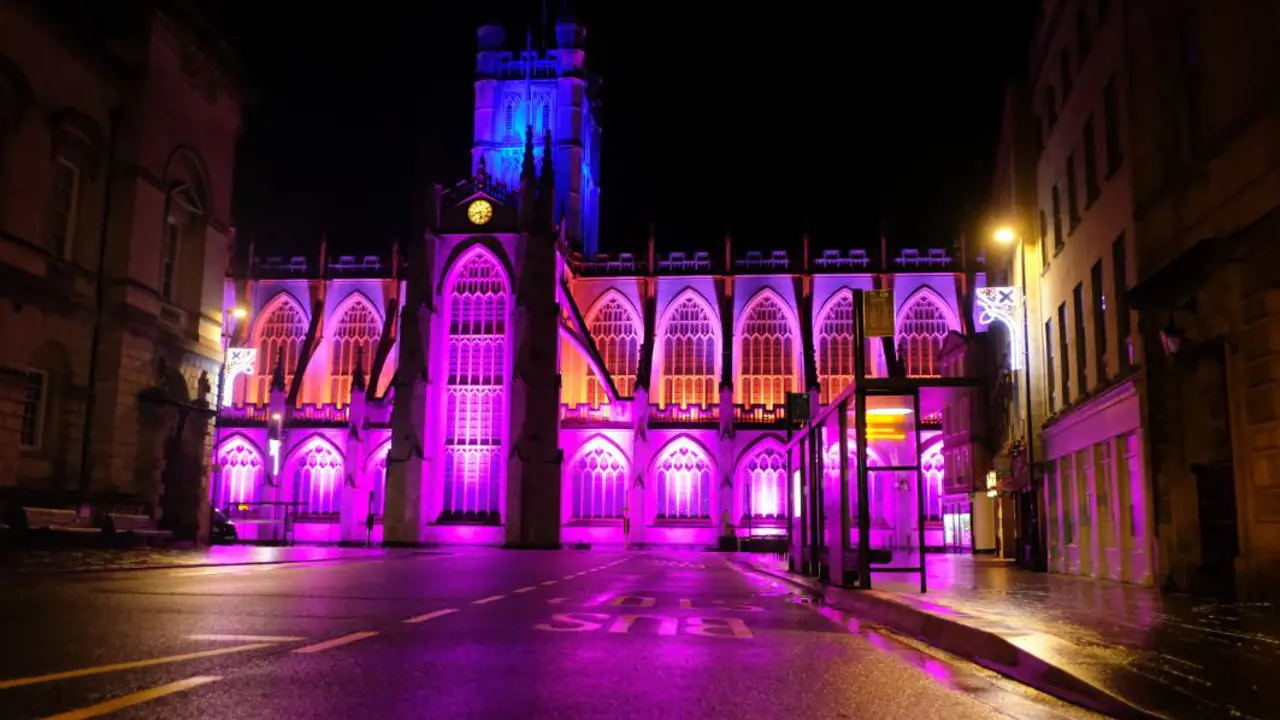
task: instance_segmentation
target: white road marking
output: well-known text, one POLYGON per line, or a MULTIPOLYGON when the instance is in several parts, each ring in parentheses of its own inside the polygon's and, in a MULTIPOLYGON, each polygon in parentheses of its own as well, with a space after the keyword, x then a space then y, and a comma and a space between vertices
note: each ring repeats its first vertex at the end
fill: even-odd
POLYGON ((548 580, 550 581, 545 581, 540 583, 541 585, 546 586, 553 585, 557 583, 559 581, 555 580, 548 580))
POLYGON ((472 604, 477 605, 482 605, 494 602, 498 600, 503 599, 506 595, 494 595, 472 601, 472 604))
POLYGON ((292 652, 306 654, 319 652, 351 643, 380 634, 376 631, 360 631, 323 642, 296 649, 292 652))
POLYGON ((455 608, 444 608, 406 619, 403 623, 413 624, 427 621, 459 611, 455 608))
POLYGON ((536 586, 527 586, 512 591, 515 593, 524 593, 532 591, 536 589, 536 586))
POLYGON ((44 720, 83 720, 107 714, 175 693, 184 691, 220 680, 220 676, 196 676, 119 697, 97 704, 50 716, 44 720))
POLYGON ((185 637, 192 640, 210 641, 265 642, 277 643, 301 641, 308 638, 300 636, 282 636, 235 634, 193 634, 185 637))

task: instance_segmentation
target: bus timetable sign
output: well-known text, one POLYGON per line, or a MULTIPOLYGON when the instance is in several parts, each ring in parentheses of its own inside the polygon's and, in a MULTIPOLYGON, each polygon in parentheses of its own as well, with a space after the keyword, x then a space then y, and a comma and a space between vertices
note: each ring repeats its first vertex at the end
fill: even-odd
POLYGON ((866 337, 891 337, 895 336, 893 298, 892 292, 888 290, 869 290, 864 292, 863 305, 863 318, 866 337))

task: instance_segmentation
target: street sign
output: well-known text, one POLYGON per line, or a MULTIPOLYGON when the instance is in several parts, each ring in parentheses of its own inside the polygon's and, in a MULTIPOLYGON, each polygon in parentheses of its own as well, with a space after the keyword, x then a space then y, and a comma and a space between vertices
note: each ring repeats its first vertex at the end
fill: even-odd
POLYGON ((802 424, 808 421, 809 417, 809 396, 804 393, 787 393, 787 418, 790 423, 797 424, 802 424))
POLYGON ((864 291, 863 304, 863 316, 865 333, 865 337, 893 337, 895 333, 893 298, 892 291, 886 290, 870 290, 864 291))

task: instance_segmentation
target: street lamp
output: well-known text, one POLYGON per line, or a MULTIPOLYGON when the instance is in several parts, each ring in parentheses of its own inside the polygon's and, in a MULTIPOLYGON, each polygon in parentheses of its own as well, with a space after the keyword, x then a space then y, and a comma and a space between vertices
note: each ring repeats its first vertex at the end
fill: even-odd
POLYGON ((1024 385, 1026 400, 1024 407, 1025 423, 1025 452, 1033 501, 1033 519, 1037 520, 1032 539, 1034 556, 1032 560, 1033 567, 1040 570, 1040 536, 1038 524, 1038 510, 1034 506, 1038 504, 1039 497, 1034 466, 1034 429, 1032 411, 1031 367, 1029 348, 1030 344, 1029 317, 1025 247, 1018 232, 1013 227, 1003 226, 995 230, 993 237, 996 242, 1003 245, 1014 245, 1013 249, 1019 255, 1022 305, 1023 340, 1022 344, 1024 385))
MULTIPOLYGON (((214 417, 215 423, 215 436, 213 446, 213 459, 214 479, 212 491, 211 505, 216 508, 216 503, 220 497, 221 467, 219 463, 217 433, 220 428, 220 415, 223 404, 224 389, 227 367, 227 360, 232 336, 235 328, 233 323, 227 324, 224 320, 222 336, 222 357, 220 367, 214 417)), ((241 306, 236 306, 229 312, 234 321, 244 320, 248 314, 247 309, 241 306)))

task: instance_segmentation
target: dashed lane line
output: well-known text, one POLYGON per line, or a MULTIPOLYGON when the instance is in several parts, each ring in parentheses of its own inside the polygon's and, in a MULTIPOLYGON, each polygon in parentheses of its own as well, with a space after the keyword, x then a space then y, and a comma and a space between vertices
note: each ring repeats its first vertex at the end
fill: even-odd
POLYGON ((498 600, 503 599, 506 595, 494 595, 472 601, 472 605, 483 605, 494 602, 498 600))
POLYGON ((444 608, 406 619, 402 622, 409 624, 415 624, 424 622, 453 613, 458 612, 457 608, 444 608))
POLYGON ((189 640, 212 641, 258 642, 281 643, 301 641, 308 638, 301 636, 278 636, 234 634, 195 634, 186 636, 189 640))
POLYGON ((143 690, 90 706, 50 716, 44 720, 83 720, 100 716, 156 699, 168 695, 188 690, 220 680, 220 676, 197 676, 143 690))
POLYGON ((512 592, 519 594, 520 593, 526 593, 535 590, 537 586, 527 586, 516 589, 512 592))
POLYGON ((139 668, 261 649, 270 647, 275 643, 254 643, 243 645, 149 659, 125 662, 67 671, 0 681, 0 690, 48 682, 139 668))
POLYGON ((547 580, 549 581, 544 581, 540 583, 543 586, 548 586, 556 584, 559 581, 555 580, 547 580))
POLYGON ((377 631, 360 631, 319 643, 296 649, 292 652, 303 654, 308 654, 320 652, 337 647, 345 645, 375 636, 379 634, 377 631))

